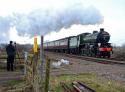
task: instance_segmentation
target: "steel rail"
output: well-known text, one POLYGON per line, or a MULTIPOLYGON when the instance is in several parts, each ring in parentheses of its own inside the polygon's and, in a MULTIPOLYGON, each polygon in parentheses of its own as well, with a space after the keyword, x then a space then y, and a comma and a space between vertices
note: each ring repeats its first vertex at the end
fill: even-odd
POLYGON ((72 84, 74 88, 77 92, 96 92, 96 91, 82 83, 81 82, 73 81, 72 84))
POLYGON ((65 91, 66 92, 75 92, 69 88, 64 82, 60 82, 61 85, 65 91))
MULTIPOLYGON (((94 62, 106 64, 112 64, 125 65, 125 61, 120 61, 112 59, 110 59, 98 58, 94 57, 82 56, 70 54, 62 53, 58 53, 58 54, 66 56, 71 58, 75 58, 84 60, 94 62)), ((53 53, 57 54, 57 52, 50 52, 53 53)))

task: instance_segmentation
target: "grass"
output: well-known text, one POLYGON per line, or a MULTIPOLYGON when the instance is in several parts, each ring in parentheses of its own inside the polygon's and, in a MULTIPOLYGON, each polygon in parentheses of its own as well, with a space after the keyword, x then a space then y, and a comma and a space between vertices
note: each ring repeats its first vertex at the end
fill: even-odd
POLYGON ((0 65, 0 71, 7 69, 6 68, 6 66, 4 65, 0 65))
POLYGON ((7 82, 7 85, 11 87, 12 87, 21 83, 25 81, 23 80, 11 80, 7 82))
POLYGON ((50 80, 50 89, 54 90, 56 92, 63 92, 63 90, 61 86, 60 87, 60 82, 62 82, 62 81, 66 83, 66 85, 67 83, 69 87, 72 88, 72 84, 71 86, 72 81, 77 80, 75 81, 79 81, 86 84, 87 85, 98 92, 125 92, 125 86, 118 83, 114 81, 102 78, 102 77, 95 75, 97 74, 89 73, 82 73, 84 74, 74 75, 62 75, 54 77, 51 77, 50 80))
POLYGON ((31 85, 30 85, 23 80, 11 80, 7 82, 7 86, 4 90, 4 92, 34 92, 31 90, 33 90, 31 85))
MULTIPOLYGON (((1 63, 0 68, 0 72, 4 72, 8 70, 5 69, 7 68, 6 64, 2 65, 1 63)), ((23 65, 19 64, 21 65, 16 65, 16 67, 15 71, 21 71, 23 69, 24 65, 23 65)))

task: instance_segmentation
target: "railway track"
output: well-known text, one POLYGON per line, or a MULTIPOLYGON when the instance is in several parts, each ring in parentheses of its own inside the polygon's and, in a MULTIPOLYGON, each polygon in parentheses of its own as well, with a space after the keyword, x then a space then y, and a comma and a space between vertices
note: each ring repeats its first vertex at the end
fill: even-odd
POLYGON ((63 88, 65 92, 96 92, 96 91, 84 84, 80 82, 74 81, 72 83, 73 89, 69 88, 66 83, 62 82, 60 83, 63 88))
MULTIPOLYGON (((71 54, 59 53, 58 54, 66 56, 71 58, 75 58, 85 60, 99 63, 108 64, 112 64, 125 65, 125 61, 119 61, 114 59, 110 59, 98 58, 85 56, 80 56, 71 54)), ((57 54, 56 52, 52 52, 52 53, 57 54)))
POLYGON ((76 92, 72 90, 67 86, 68 85, 63 82, 60 82, 60 83, 63 88, 65 92, 76 92))
POLYGON ((81 82, 73 81, 72 84, 74 88, 77 92, 97 92, 94 90, 82 83, 81 82))
POLYGON ((84 60, 96 62, 106 64, 118 64, 123 65, 124 64, 125 66, 125 61, 121 61, 109 59, 97 58, 93 57, 83 56, 74 55, 66 54, 66 56, 74 58, 76 58, 84 60))

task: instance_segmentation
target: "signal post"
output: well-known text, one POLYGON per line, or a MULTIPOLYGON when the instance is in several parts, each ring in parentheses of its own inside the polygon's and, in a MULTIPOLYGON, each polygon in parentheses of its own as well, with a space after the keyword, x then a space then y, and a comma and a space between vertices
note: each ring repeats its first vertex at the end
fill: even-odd
POLYGON ((34 92, 40 92, 40 91, 39 87, 40 89, 38 82, 38 76, 37 72, 38 60, 38 50, 37 37, 34 37, 34 48, 33 46, 34 54, 34 59, 32 63, 34 64, 32 64, 33 66, 33 86, 34 92))

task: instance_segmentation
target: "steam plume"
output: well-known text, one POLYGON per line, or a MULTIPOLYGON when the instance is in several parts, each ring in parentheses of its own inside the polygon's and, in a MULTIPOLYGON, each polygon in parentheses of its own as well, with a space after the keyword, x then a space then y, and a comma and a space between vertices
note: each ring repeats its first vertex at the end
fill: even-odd
POLYGON ((63 28, 70 28, 70 26, 79 24, 84 25, 90 25, 101 24, 103 21, 103 17, 98 9, 95 8, 91 6, 87 8, 83 7, 83 5, 79 4, 75 5, 71 5, 73 6, 64 7, 63 9, 44 9, 40 8, 33 11, 28 14, 19 14, 15 13, 11 16, 4 17, 0 17, 0 32, 3 34, 0 34, 0 36, 4 37, 3 35, 5 32, 8 33, 8 30, 12 27, 14 26, 18 32, 19 35, 22 36, 27 36, 33 37, 35 35, 45 35, 50 32, 53 31, 58 31, 62 29, 63 28))

